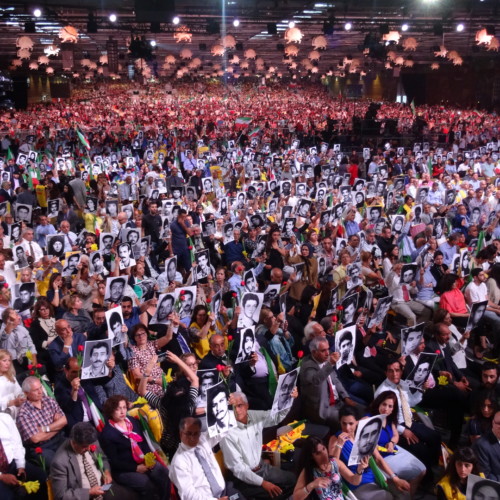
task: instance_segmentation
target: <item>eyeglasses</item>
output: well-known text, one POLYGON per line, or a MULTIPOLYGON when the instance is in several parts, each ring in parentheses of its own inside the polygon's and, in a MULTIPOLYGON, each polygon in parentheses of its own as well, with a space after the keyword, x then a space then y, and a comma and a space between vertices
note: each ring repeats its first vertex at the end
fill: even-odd
POLYGON ((201 434, 201 432, 199 431, 192 432, 182 431, 183 433, 184 434, 189 437, 199 437, 201 434))

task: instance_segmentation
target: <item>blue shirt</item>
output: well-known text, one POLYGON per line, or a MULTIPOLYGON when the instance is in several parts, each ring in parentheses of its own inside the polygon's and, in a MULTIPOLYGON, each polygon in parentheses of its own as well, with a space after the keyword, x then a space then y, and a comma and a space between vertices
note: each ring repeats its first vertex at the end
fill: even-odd
POLYGON ((46 226, 40 225, 38 225, 35 231, 35 240, 39 245, 42 249, 46 247, 46 236, 56 234, 56 230, 52 224, 47 224, 46 226))
POLYGON ((456 254, 457 250, 456 246, 454 245, 450 245, 447 240, 446 242, 442 243, 438 248, 443 254, 443 262, 448 266, 450 266, 454 256, 456 254))
MULTIPOLYGON (((170 225, 171 234, 172 242, 172 246, 175 253, 180 253, 188 251, 188 240, 187 235, 185 231, 175 219, 170 225)), ((185 221, 186 227, 189 227, 189 222, 185 221)))

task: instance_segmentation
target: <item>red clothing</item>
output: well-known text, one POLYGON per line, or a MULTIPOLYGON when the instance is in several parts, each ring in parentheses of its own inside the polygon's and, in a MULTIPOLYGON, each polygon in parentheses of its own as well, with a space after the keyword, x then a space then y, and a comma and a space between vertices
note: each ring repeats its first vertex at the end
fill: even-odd
POLYGON ((358 178, 359 168, 358 170, 358 165, 354 164, 350 164, 347 169, 348 173, 350 174, 350 178, 349 183, 351 186, 353 185, 356 178, 358 178))
POLYGON ((467 314, 468 312, 466 305, 465 298, 462 292, 457 288, 456 288, 444 293, 441 297, 439 307, 451 313, 467 314))

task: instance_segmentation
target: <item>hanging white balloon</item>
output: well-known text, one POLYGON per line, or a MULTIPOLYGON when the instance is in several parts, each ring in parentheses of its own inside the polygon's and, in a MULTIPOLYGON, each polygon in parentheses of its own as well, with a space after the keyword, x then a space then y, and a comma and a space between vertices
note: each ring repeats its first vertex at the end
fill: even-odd
POLYGON ((247 59, 255 59, 256 57, 256 51, 253 49, 246 49, 244 53, 244 57, 247 59))
POLYGON ((290 46, 285 47, 285 54, 289 57, 295 57, 297 56, 299 52, 299 48, 298 47, 294 45, 290 45, 290 46))
POLYGON ((388 42, 392 42, 399 43, 400 38, 401 36, 399 32, 397 31, 389 31, 389 33, 384 34, 382 38, 383 41, 388 42))
POLYGON ((57 46, 53 44, 52 45, 48 45, 48 46, 44 48, 44 53, 48 56, 56 56, 59 54, 60 50, 61 49, 57 46))
POLYGON ((31 54, 30 50, 26 48, 22 48, 17 51, 17 57, 21 59, 26 59, 26 60, 30 59, 31 54))
POLYGON ((221 45, 217 44, 213 46, 212 45, 211 52, 213 56, 223 56, 225 51, 224 47, 221 45))
POLYGON ((320 59, 321 55, 319 51, 315 50, 310 52, 309 53, 308 58, 312 61, 317 61, 320 59))
POLYGON ((299 28, 293 27, 295 28, 290 28, 285 31, 284 37, 286 42, 289 43, 301 43, 301 41, 304 35, 303 34, 299 28))
POLYGON ((49 64, 49 58, 47 56, 43 55, 38 57, 38 63, 41 64, 49 64))
POLYGON ((188 60, 192 58, 192 51, 189 49, 185 48, 181 50, 180 54, 180 58, 186 60, 188 60))
POLYGON ((227 35, 222 38, 221 43, 224 47, 230 49, 234 49, 236 46, 236 42, 237 44, 235 37, 232 35, 227 35))
POLYGON ((327 47, 327 40, 325 36, 321 35, 313 38, 312 43, 313 48, 317 49, 318 50, 325 50, 327 47))
POLYGON ((16 43, 16 47, 20 48, 21 49, 27 49, 31 51, 33 49, 34 43, 32 39, 28 36, 22 36, 17 38, 16 43))

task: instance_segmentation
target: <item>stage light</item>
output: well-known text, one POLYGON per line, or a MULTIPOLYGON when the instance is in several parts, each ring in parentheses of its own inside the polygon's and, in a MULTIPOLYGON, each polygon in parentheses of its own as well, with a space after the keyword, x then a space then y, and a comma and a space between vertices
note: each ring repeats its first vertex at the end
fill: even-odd
POLYGON ((352 26, 353 25, 349 22, 347 22, 346 24, 345 22, 344 29, 347 31, 351 30, 352 26))
POLYGON ((288 24, 288 27, 291 29, 295 27, 295 23, 294 21, 290 21, 288 24))
POLYGON ((462 32, 464 29, 464 25, 461 23, 459 23, 456 27, 456 31, 458 32, 462 32))
POLYGON ((403 32, 406 32, 409 28, 408 24, 404 23, 401 28, 403 32))
POLYGON ((155 40, 152 40, 151 39, 150 44, 152 47, 156 47, 157 43, 155 40))
POLYGON ((117 18, 116 14, 113 13, 109 15, 109 21, 113 23, 116 22, 117 18))
POLYGON ((234 19, 233 22, 233 26, 237 28, 238 26, 239 28, 240 23, 241 22, 237 19, 234 19))
POLYGON ((41 9, 37 8, 36 7, 33 11, 33 13, 34 17, 38 18, 41 17, 42 13, 41 9))
POLYGON ((180 18, 177 16, 175 16, 172 21, 174 25, 178 25, 180 22, 180 18))

